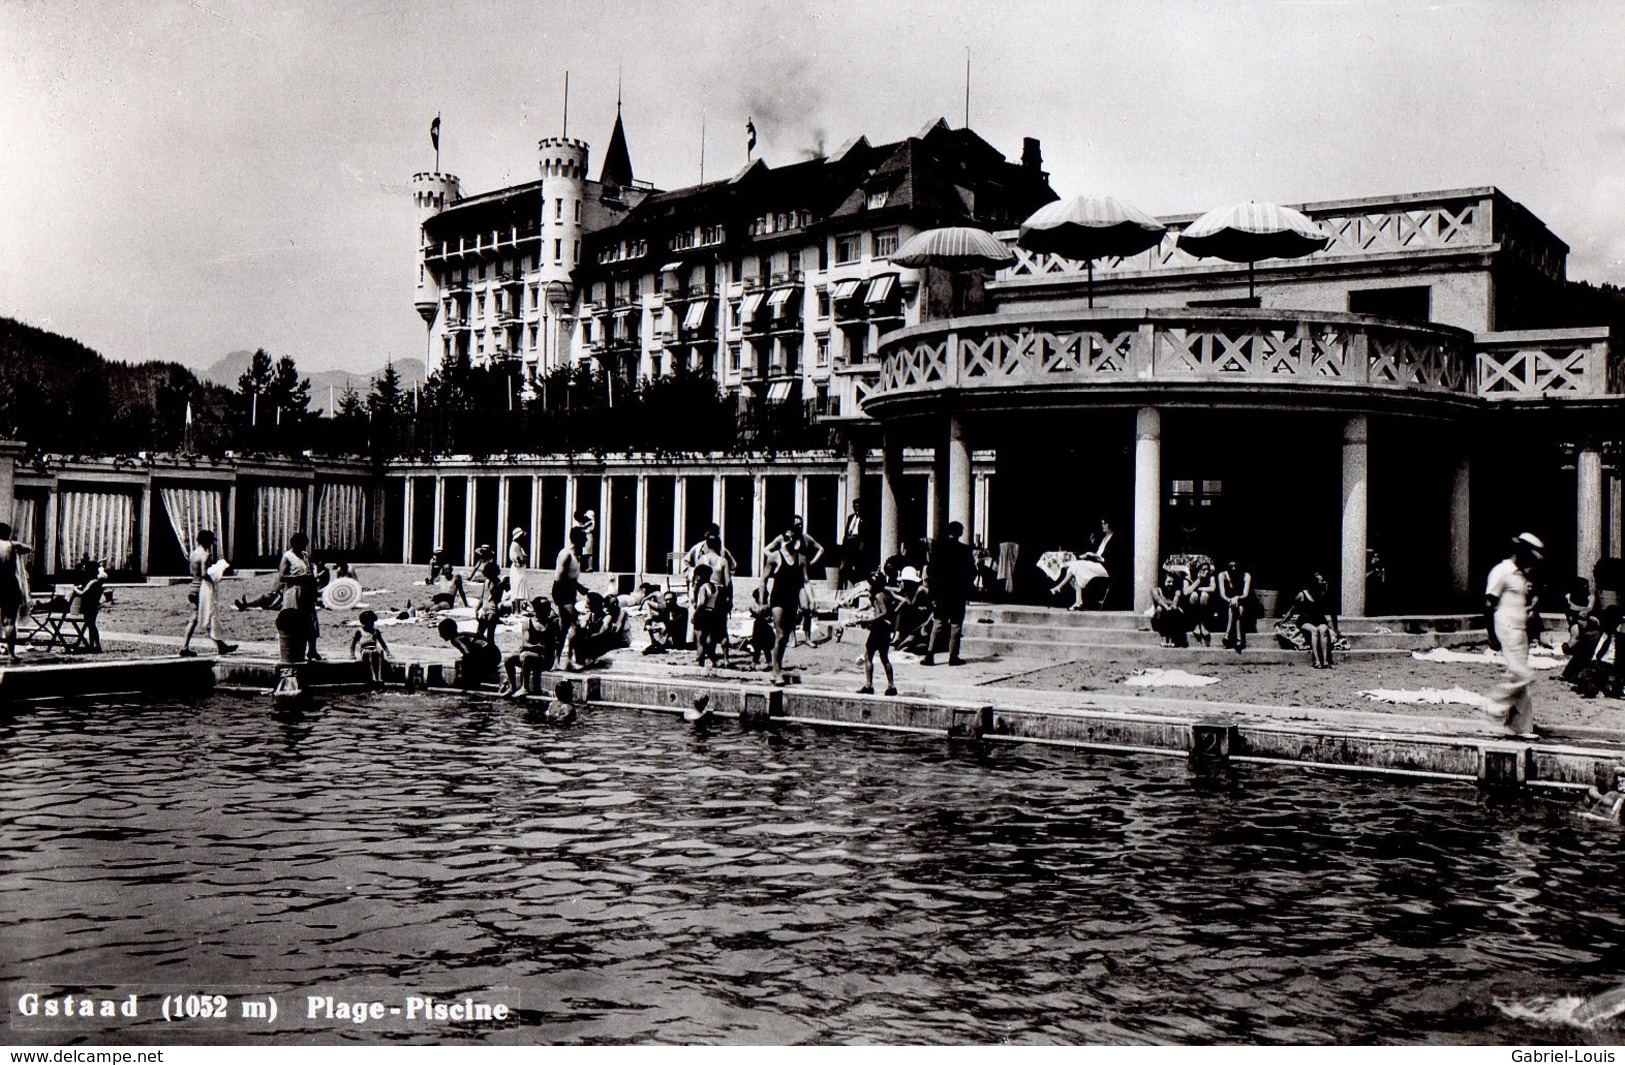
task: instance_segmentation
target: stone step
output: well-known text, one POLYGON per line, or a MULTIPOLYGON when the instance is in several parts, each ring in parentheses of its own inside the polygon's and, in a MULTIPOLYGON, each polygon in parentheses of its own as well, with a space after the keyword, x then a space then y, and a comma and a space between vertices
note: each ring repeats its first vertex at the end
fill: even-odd
MULTIPOLYGON (((966 612, 967 623, 1039 625, 1054 628, 1128 630, 1147 628, 1149 623, 1143 615, 1130 611, 1072 611, 1058 607, 1027 605, 972 603, 966 612)), ((1456 633, 1482 627, 1481 615, 1401 615, 1340 618, 1340 630, 1348 636, 1367 633, 1380 634, 1379 629, 1394 633, 1456 633)), ((1548 623, 1562 624, 1561 615, 1552 615, 1547 617, 1548 623)))
MULTIPOLYGON (((962 639, 962 652, 966 657, 979 660, 991 657, 1058 660, 1074 658, 1109 661, 1120 657, 1144 664, 1153 657, 1157 665, 1176 665, 1206 662, 1242 661, 1266 664, 1302 663, 1307 660, 1308 651, 1282 649, 1274 638, 1249 637, 1248 646, 1240 655, 1216 642, 1210 647, 1162 648, 1154 642, 1053 643, 991 637, 973 638, 968 636, 962 639)), ((1355 645, 1351 650, 1335 652, 1337 658, 1401 657, 1411 654, 1410 648, 1362 647, 1355 645)))
MULTIPOLYGON (((1160 647, 1160 635, 1149 630, 1111 627, 1061 626, 1046 624, 1014 623, 984 623, 968 619, 963 631, 965 639, 1013 642, 1036 647, 1095 646, 1160 647)), ((1425 650, 1437 646, 1454 647, 1480 642, 1483 634, 1470 632, 1451 633, 1429 632, 1422 633, 1359 631, 1343 627, 1341 632, 1353 647, 1369 650, 1425 650)), ((1271 644, 1276 643, 1271 622, 1260 622, 1259 631, 1248 636, 1251 643, 1267 638, 1271 644)), ((1221 644, 1222 632, 1213 635, 1213 646, 1221 644)))

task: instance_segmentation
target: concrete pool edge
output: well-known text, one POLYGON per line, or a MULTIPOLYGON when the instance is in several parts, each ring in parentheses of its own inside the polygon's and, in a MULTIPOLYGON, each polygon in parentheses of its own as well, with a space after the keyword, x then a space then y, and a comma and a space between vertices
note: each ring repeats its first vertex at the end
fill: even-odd
MULTIPOLYGON (((1323 720, 1259 721, 1237 717, 1238 705, 1186 706, 1182 712, 1096 707, 1059 708, 1024 705, 1008 691, 987 690, 985 699, 869 696, 797 685, 781 688, 729 680, 597 672, 545 675, 544 692, 566 678, 575 681, 589 706, 680 714, 705 695, 719 717, 767 720, 824 728, 850 728, 1009 744, 1028 743, 1084 750, 1290 766, 1455 781, 1493 788, 1581 789, 1611 784, 1613 767, 1625 762, 1625 746, 1585 745, 1406 730, 1403 723, 1377 730, 1323 720)), ((269 694, 278 679, 276 661, 257 657, 178 657, 0 667, 0 710, 63 699, 204 695, 214 690, 269 694)), ((357 691, 365 687, 364 669, 357 661, 321 661, 300 666, 304 687, 315 694, 357 691)), ((391 679, 449 691, 449 669, 440 665, 393 665, 391 679)))

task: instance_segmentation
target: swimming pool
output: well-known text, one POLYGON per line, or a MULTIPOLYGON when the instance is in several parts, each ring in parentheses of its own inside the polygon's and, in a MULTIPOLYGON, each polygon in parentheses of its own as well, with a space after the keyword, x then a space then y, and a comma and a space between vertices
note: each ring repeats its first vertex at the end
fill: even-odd
MULTIPOLYGON (((1625 929, 1611 874, 1625 851, 1618 829, 1578 823, 1554 802, 1487 803, 1474 789, 1246 767, 1203 778, 1181 760, 1100 756, 1030 746, 971 750, 919 737, 803 730, 740 733, 731 721, 698 732, 669 717, 599 709, 562 731, 532 721, 508 703, 388 694, 340 699, 302 714, 274 714, 263 699, 219 695, 185 705, 51 706, 0 721, 5 768, 0 785, 0 983, 17 987, 241 988, 278 994, 281 1020, 187 1029, 188 1040, 470 1039, 575 1042, 1479 1042, 1588 1038, 1532 1022, 1549 999, 1598 991, 1617 981, 1625 929), (308 1020, 300 1006, 309 991, 457 997, 502 989, 521 1012, 507 1024, 435 1029, 308 1020)), ((157 1022, 130 1028, 51 1030, 34 1039, 160 1040, 184 1037, 157 1022)))

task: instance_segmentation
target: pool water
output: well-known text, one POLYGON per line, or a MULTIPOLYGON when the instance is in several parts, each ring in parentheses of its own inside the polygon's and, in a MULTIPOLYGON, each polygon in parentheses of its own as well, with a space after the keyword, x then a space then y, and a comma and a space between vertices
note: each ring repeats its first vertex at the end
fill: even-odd
MULTIPOLYGON (((1493 805, 1472 789, 1246 767, 1200 777, 1185 762, 1033 747, 954 748, 930 738, 805 729, 742 733, 729 721, 699 732, 670 717, 598 709, 567 730, 547 727, 507 703, 383 694, 342 700, 302 713, 274 713, 263 698, 217 696, 187 705, 48 706, 0 720, 0 985, 17 987, 246 988, 287 995, 279 1023, 194 1030, 187 1038, 219 1041, 460 1038, 512 1042, 1045 1042, 1161 1043, 1614 1041, 1618 1034, 1565 1028, 1563 1005, 1620 981, 1625 926, 1613 877, 1625 848, 1618 829, 1579 822, 1550 800, 1493 805), (454 995, 504 988, 522 1012, 505 1025, 437 1030, 311 1022, 288 1006, 309 988, 454 995)), ((41 1033, 48 1039, 177 1039, 176 1030, 144 1024, 134 1029, 41 1033)))

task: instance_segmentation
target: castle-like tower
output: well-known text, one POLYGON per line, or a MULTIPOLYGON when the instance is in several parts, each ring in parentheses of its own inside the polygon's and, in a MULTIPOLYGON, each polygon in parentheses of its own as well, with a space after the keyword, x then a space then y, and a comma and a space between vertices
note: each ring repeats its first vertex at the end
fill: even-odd
POLYGON ((428 239, 422 228, 428 220, 461 198, 459 178, 455 175, 421 171, 413 176, 412 187, 419 228, 420 248, 417 284, 415 294, 415 307, 427 325, 433 325, 440 303, 440 289, 435 273, 427 267, 426 258, 428 239))
POLYGON ((581 260, 589 149, 586 141, 561 137, 540 139, 538 164, 542 178, 540 232, 536 274, 540 297, 545 303, 546 336, 533 373, 543 374, 568 361, 567 333, 561 326, 574 303, 573 275, 581 260))

